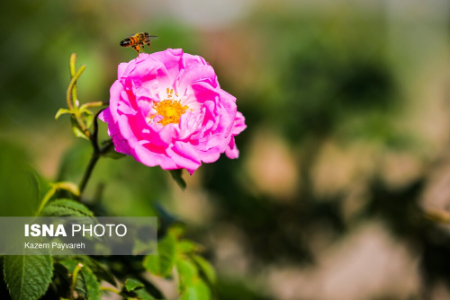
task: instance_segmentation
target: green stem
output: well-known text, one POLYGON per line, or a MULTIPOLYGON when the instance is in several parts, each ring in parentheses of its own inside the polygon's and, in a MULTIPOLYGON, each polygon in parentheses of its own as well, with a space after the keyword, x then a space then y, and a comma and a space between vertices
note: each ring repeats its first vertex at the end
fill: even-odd
POLYGON ((56 186, 53 186, 45 195, 42 201, 36 214, 38 216, 39 216, 41 212, 47 203, 51 198, 53 196, 57 189, 56 186))
POLYGON ((110 287, 102 286, 100 288, 101 291, 109 291, 117 294, 120 295, 120 291, 116 289, 110 287))
POLYGON ((81 263, 78 263, 76 267, 74 269, 72 276, 72 283, 70 287, 70 295, 71 299, 74 299, 74 293, 77 280, 77 277, 79 272, 83 266, 81 263))
MULTIPOLYGON (((80 127, 83 132, 89 137, 90 133, 83 121, 81 117, 81 114, 77 105, 76 104, 76 85, 77 81, 86 68, 83 64, 78 71, 72 77, 67 90, 66 97, 67 104, 72 113, 80 127)), ((76 56, 72 55, 70 62, 70 66, 71 74, 73 74, 75 69, 74 61, 76 56)))
POLYGON ((98 117, 102 110, 101 110, 95 115, 94 120, 94 126, 92 134, 89 136, 93 149, 93 153, 90 160, 87 168, 84 174, 79 186, 80 196, 80 198, 92 174, 93 170, 101 155, 107 151, 106 147, 100 148, 98 144, 98 117))
POLYGON ((98 151, 97 152, 94 148, 94 151, 92 155, 87 168, 80 183, 79 188, 80 194, 80 198, 91 176, 95 166, 101 156, 107 153, 113 148, 114 144, 113 144, 112 140, 110 140, 102 147, 98 149, 98 151))
POLYGON ((70 65, 69 63, 70 70, 70 74, 71 78, 75 76, 76 70, 75 62, 76 62, 77 55, 74 53, 72 53, 70 59, 70 65))
MULTIPOLYGON (((73 53, 70 58, 70 74, 71 80, 76 74, 76 61, 77 55, 74 53, 73 53)), ((72 105, 77 99, 77 92, 76 85, 74 85, 72 91, 72 105)))
POLYGON ((70 109, 72 109, 74 108, 73 103, 77 100, 73 98, 73 92, 74 86, 75 86, 77 81, 85 69, 86 68, 83 64, 80 68, 72 78, 69 84, 67 91, 66 98, 67 104, 70 109))
POLYGON ((98 152, 94 151, 94 152, 92 155, 87 168, 80 183, 79 187, 80 193, 80 198, 92 174, 94 168, 100 157, 100 155, 98 152))

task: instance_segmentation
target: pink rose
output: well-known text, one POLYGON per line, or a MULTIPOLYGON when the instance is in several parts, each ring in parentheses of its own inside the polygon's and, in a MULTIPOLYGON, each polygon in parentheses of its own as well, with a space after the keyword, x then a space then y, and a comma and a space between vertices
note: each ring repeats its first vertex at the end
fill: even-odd
POLYGON ((128 63, 121 63, 118 68, 118 78, 110 88, 110 106, 100 114, 100 119, 108 123, 108 133, 112 138, 116 151, 127 155, 131 155, 138 161, 148 166, 159 166, 166 170, 185 168, 192 174, 201 164, 215 162, 223 152, 231 159, 239 157, 234 137, 246 128, 244 116, 237 111, 236 98, 221 89, 214 70, 203 58, 184 53, 181 49, 167 49, 167 50, 150 54, 143 53, 128 63))

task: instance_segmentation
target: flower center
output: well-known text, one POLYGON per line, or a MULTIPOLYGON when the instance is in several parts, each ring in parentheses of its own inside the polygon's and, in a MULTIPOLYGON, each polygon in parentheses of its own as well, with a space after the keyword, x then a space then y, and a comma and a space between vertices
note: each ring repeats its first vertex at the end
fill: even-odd
POLYGON ((180 116, 185 113, 188 108, 188 105, 182 105, 180 100, 173 100, 167 99, 162 101, 155 103, 153 107, 157 112, 157 114, 163 117, 159 122, 164 126, 170 123, 179 123, 180 116))

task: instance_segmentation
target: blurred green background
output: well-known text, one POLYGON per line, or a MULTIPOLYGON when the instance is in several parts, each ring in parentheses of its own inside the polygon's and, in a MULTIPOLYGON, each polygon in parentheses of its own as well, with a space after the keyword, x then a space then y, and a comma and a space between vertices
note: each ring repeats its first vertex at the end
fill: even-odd
MULTIPOLYGON (((101 193, 104 207, 112 214, 127 216, 154 215, 151 203, 157 202, 187 223, 189 237, 205 246, 207 256, 217 268, 219 276, 218 298, 226 300, 276 299, 285 300, 308 299, 450 299, 450 234, 448 226, 431 224, 423 218, 422 208, 446 210, 450 205, 450 3, 445 0, 413 1, 338 0, 304 1, 233 0, 227 1, 186 0, 150 1, 85 0, 69 1, 16 0, 1 2, 0 49, 0 211, 3 215, 28 213, 22 209, 40 201, 28 195, 34 184, 21 173, 30 166, 49 180, 79 180, 90 156, 90 144, 72 136, 68 117, 63 116, 56 124, 53 117, 58 109, 65 106, 65 90, 69 81, 68 57, 74 52, 78 54, 78 65, 85 64, 87 68, 78 84, 80 102, 108 100, 110 86, 116 78, 117 65, 136 57, 134 50, 121 48, 119 41, 141 30, 160 37, 152 43, 152 51, 181 47, 186 52, 203 56, 217 71, 222 88, 237 97, 238 108, 245 115, 248 128, 235 139, 242 155, 238 160, 221 159, 216 163, 202 166, 192 177, 185 173, 188 188, 183 192, 172 181, 169 175, 158 168, 147 168, 129 157, 121 160, 101 159, 86 193, 92 198, 101 193)), ((159 285, 169 297, 176 295, 176 286, 162 280, 159 285)), ((101 125, 102 137, 106 139, 106 127, 101 125)))

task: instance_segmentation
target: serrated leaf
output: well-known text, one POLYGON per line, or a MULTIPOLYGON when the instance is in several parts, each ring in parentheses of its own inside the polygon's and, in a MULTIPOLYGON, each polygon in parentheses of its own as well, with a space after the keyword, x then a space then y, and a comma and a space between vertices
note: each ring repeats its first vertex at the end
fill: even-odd
POLYGON ((202 257, 198 255, 195 255, 192 257, 194 261, 198 266, 200 270, 207 280, 209 282, 213 284, 217 283, 216 282, 216 273, 211 263, 202 257))
POLYGON ((186 183, 182 177, 182 169, 179 169, 175 170, 170 170, 170 173, 172 177, 178 185, 180 188, 184 190, 186 187, 187 186, 186 183))
POLYGON ((89 300, 100 300, 103 298, 102 297, 99 284, 96 277, 93 272, 88 268, 90 267, 84 266, 79 273, 78 277, 81 281, 86 292, 85 298, 89 300))
POLYGON ((87 207, 80 203, 72 200, 66 199, 58 199, 48 203, 44 208, 41 213, 42 216, 56 216, 61 217, 59 216, 81 217, 93 217, 93 214, 87 207))
MULTIPOLYGON (((75 268, 78 264, 80 262, 73 260, 64 260, 59 262, 60 265, 65 266, 63 267, 67 270, 69 281, 70 281, 70 285, 72 284, 72 280, 73 274, 75 268)), ((84 282, 82 277, 78 277, 78 276, 81 272, 81 270, 80 270, 77 275, 77 282, 76 282, 74 291, 76 291, 76 292, 84 297, 87 295, 87 288, 85 283, 84 282)))
POLYGON ((58 120, 59 117, 64 114, 69 114, 72 112, 68 109, 66 109, 62 108, 58 110, 55 116, 55 121, 58 120))
POLYGON ((68 259, 64 260, 58 261, 60 262, 58 263, 65 267, 68 272, 69 273, 71 274, 72 273, 79 262, 75 260, 71 259, 68 259))
POLYGON ((185 291, 181 295, 180 300, 209 300, 213 297, 211 297, 211 292, 210 290, 203 280, 199 279, 198 279, 194 281, 192 285, 187 286, 185 291))
POLYGON ((51 281, 53 273, 53 264, 52 257, 46 255, 36 256, 31 255, 27 256, 4 256, 4 278, 13 300, 36 300, 44 295, 51 281))
POLYGON ((171 232, 168 232, 166 236, 160 242, 159 240, 157 248, 158 250, 158 255, 150 255, 145 257, 143 264, 145 269, 151 273, 158 276, 162 277, 166 277, 170 275, 172 270, 175 263, 176 253, 176 240, 174 236, 171 232))
POLYGON ((130 278, 126 280, 124 286, 127 291, 130 292, 140 288, 144 287, 144 284, 137 280, 130 278))
MULTIPOLYGON (((77 277, 77 281, 75 286, 75 290, 80 294, 87 300, 101 300, 102 295, 101 294, 100 287, 96 277, 92 271, 87 265, 83 265, 83 266, 78 273, 77 277)), ((78 263, 77 261, 73 260, 66 260, 59 262, 66 268, 71 275, 78 263)))
POLYGON ((85 138, 83 139, 89 140, 88 136, 86 136, 86 135, 83 131, 79 126, 75 118, 73 117, 71 117, 71 122, 72 130, 75 136, 81 138, 85 138))

